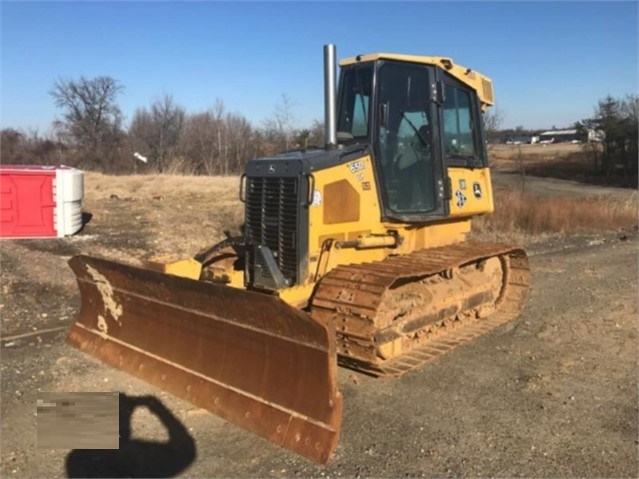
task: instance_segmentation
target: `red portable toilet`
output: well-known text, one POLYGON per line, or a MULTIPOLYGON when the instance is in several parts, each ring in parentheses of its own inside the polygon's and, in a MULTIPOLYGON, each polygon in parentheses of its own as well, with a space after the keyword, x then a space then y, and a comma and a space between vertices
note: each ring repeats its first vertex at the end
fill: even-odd
POLYGON ((60 237, 75 234, 82 226, 83 172, 73 168, 61 166, 0 165, 0 237, 15 238, 60 237))

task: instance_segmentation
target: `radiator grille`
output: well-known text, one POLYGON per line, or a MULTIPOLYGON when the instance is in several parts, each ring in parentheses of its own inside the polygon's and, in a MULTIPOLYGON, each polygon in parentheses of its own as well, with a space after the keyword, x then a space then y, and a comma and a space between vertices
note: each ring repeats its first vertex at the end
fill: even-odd
POLYGON ((298 268, 297 234, 298 214, 298 199, 299 179, 295 177, 255 177, 247 179, 246 210, 246 223, 248 239, 251 245, 260 245, 268 247, 272 252, 278 266, 284 277, 290 285, 296 284, 298 268))

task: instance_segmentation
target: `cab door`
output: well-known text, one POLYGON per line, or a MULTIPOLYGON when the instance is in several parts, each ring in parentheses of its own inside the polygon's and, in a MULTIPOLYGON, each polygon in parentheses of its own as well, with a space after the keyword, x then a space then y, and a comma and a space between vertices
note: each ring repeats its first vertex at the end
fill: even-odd
POLYGON ((448 202, 445 197, 445 185, 439 135, 439 117, 433 97, 436 93, 434 68, 420 64, 387 60, 379 60, 376 67, 375 108, 373 143, 383 207, 383 219, 407 222, 424 222, 447 215, 448 202))
POLYGON ((448 167, 480 168, 487 166, 481 111, 477 94, 474 90, 440 69, 436 73, 440 91, 443 97, 440 102, 439 112, 439 120, 442 126, 441 145, 440 144, 444 164, 448 167))

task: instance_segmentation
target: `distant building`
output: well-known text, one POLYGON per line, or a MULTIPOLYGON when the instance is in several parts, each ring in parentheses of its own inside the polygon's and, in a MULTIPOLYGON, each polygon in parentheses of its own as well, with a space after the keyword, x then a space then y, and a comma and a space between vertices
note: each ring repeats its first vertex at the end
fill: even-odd
MULTIPOLYGON (((574 129, 565 129, 561 130, 552 130, 540 132, 538 142, 542 144, 551 143, 556 143, 569 142, 576 143, 580 142, 584 139, 583 136, 578 134, 578 130, 574 129)), ((587 141, 592 142, 600 142, 604 140, 606 134, 600 130, 587 129, 587 141)))
POLYGON ((510 145, 514 145, 525 144, 533 143, 532 138, 534 137, 528 136, 519 136, 517 137, 511 137, 507 138, 505 143, 510 145))
POLYGON ((539 135, 539 143, 543 144, 550 143, 575 142, 579 141, 579 137, 578 133, 576 129, 566 129, 562 130, 552 130, 541 132, 539 135))

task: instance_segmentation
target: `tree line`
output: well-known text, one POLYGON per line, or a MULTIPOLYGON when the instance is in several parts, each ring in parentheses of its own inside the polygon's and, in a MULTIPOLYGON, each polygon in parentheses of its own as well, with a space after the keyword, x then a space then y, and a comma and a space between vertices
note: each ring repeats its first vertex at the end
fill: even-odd
MULTIPOLYGON (((127 127, 117 100, 125 87, 117 80, 107 75, 93 78, 57 80, 49 93, 61 115, 53 122, 51 132, 43 137, 36 131, 25 132, 9 128, 1 130, 0 157, 4 164, 22 164, 65 165, 108 173, 176 173, 218 175, 235 175, 242 172, 248 160, 296 148, 324 145, 324 124, 317 120, 308 129, 296 129, 294 125, 293 102, 283 94, 271 117, 263 121, 262 127, 255 127, 242 114, 229 112, 220 98, 210 108, 197 112, 188 112, 167 93, 148 106, 136 108, 127 127)), ((621 173, 628 175, 636 174, 638 167, 637 139, 639 135, 639 95, 627 95, 621 98, 607 97, 598 101, 593 117, 576 122, 573 126, 586 141, 588 129, 604 131, 603 151, 592 148, 594 173, 606 176, 621 173)), ((524 135, 531 132, 522 127, 506 130, 500 129, 504 114, 494 107, 484 115, 484 125, 489 143, 506 135, 524 135)))
POLYGON ((639 169, 639 154, 638 149, 639 127, 639 95, 629 95, 619 98, 615 98, 610 95, 598 101, 593 117, 576 122, 574 126, 581 138, 587 139, 587 130, 599 130, 605 133, 601 143, 603 148, 600 153, 597 148, 593 148, 593 167, 596 174, 607 176, 622 175, 628 177, 632 176, 636 177, 639 169))
POLYGON ((324 145, 323 122, 315 121, 309 129, 296 129, 294 125, 292 101, 284 94, 270 118, 266 119, 261 127, 255 127, 241 114, 229 112, 220 98, 210 108, 197 112, 188 112, 167 93, 148 106, 137 108, 133 114, 129 125, 125 127, 122 112, 118 104, 118 97, 125 89, 117 79, 107 76, 74 80, 57 80, 49 92, 61 116, 53 122, 50 133, 44 136, 35 131, 24 132, 9 128, 1 130, 0 155, 4 164, 24 164, 65 165, 108 173, 176 173, 218 175, 230 175, 242 172, 247 161, 253 158, 271 155, 280 151, 324 145))
MULTIPOLYGON (((594 109, 593 116, 576 122, 566 129, 576 130, 577 139, 582 143, 586 156, 592 159, 588 173, 597 177, 609 178, 614 177, 622 177, 634 179, 634 185, 639 171, 639 154, 638 150, 639 128, 639 95, 629 94, 621 97, 613 97, 609 95, 599 100, 594 109), (594 138, 589 135, 589 131, 600 132, 604 134, 594 138)), ((487 140, 489 144, 502 143, 508 139, 538 136, 542 130, 530 130, 520 126, 515 128, 505 129, 500 128, 504 118, 503 112, 495 108, 486 113, 484 119, 487 140)), ((554 125, 551 130, 557 129, 554 125)))

